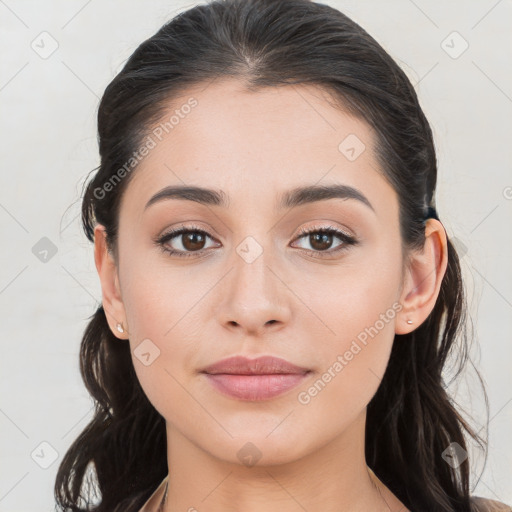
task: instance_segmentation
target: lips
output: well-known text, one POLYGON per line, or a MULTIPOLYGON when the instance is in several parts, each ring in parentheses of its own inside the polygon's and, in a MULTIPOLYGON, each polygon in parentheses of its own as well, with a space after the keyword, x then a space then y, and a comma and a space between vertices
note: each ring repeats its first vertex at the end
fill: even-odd
POLYGON ((231 398, 248 401, 261 401, 276 397, 295 387, 307 377, 311 370, 295 365, 283 359, 270 356, 263 356, 252 360, 242 356, 235 356, 215 363, 205 368, 201 371, 213 387, 222 394, 231 398))
POLYGON ((258 375, 279 374, 302 374, 307 373, 310 369, 297 366, 283 359, 271 356, 262 356, 255 359, 251 359, 241 356, 235 356, 220 361, 208 366, 202 370, 203 373, 214 374, 258 375))

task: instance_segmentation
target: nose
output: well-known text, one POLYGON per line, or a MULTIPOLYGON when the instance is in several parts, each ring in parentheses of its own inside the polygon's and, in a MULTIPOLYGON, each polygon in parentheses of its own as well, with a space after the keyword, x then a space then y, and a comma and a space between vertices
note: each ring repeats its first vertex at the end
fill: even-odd
POLYGON ((281 328, 288 323, 290 316, 290 306, 288 302, 290 291, 280 273, 279 266, 268 262, 264 251, 253 262, 237 255, 233 260, 234 267, 228 275, 222 290, 222 296, 218 306, 218 316, 223 325, 230 330, 240 330, 247 336, 251 335, 258 336, 265 334, 269 329, 275 330, 281 328))

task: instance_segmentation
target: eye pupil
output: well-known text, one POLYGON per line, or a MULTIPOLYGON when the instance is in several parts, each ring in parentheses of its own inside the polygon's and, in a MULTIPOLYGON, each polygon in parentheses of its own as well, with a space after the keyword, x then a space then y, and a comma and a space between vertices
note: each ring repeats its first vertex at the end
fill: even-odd
POLYGON ((316 233, 310 235, 310 242, 313 247, 318 250, 324 250, 329 248, 332 243, 332 233, 316 233), (319 245, 316 243, 319 242, 319 245))
POLYGON ((191 232, 181 236, 184 236, 183 242, 183 246, 188 250, 199 250, 203 248, 202 245, 204 245, 204 235, 201 233, 195 232, 191 232))

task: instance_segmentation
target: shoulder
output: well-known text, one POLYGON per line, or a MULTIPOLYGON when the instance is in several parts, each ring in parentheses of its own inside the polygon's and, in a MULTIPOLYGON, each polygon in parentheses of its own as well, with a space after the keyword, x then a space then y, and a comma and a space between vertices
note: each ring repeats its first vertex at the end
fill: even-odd
POLYGON ((156 510, 159 506, 163 498, 165 490, 169 475, 167 474, 166 476, 148 499, 144 504, 139 510, 139 512, 152 512, 156 510))
POLYGON ((502 502, 486 498, 475 496, 474 495, 471 499, 472 510, 475 512, 512 512, 512 507, 502 502))

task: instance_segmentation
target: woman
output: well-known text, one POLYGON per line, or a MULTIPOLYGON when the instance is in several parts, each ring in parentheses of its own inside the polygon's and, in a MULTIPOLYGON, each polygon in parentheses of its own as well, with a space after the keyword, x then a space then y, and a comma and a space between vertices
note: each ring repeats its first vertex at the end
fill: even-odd
POLYGON ((139 47, 104 92, 98 114, 101 167, 86 186, 82 210, 85 233, 94 244, 103 301, 89 323, 81 345, 81 373, 97 405, 95 417, 70 448, 59 469, 54 490, 61 510, 131 511, 221 510, 430 511, 511 510, 506 504, 470 496, 469 469, 464 433, 484 444, 451 403, 441 375, 448 356, 456 354, 462 370, 466 354, 464 291, 458 257, 435 210, 436 159, 431 130, 410 81, 385 51, 363 29, 332 7, 303 0, 220 0, 184 11, 139 47), (102 500, 89 509, 79 494, 93 469, 102 500))

